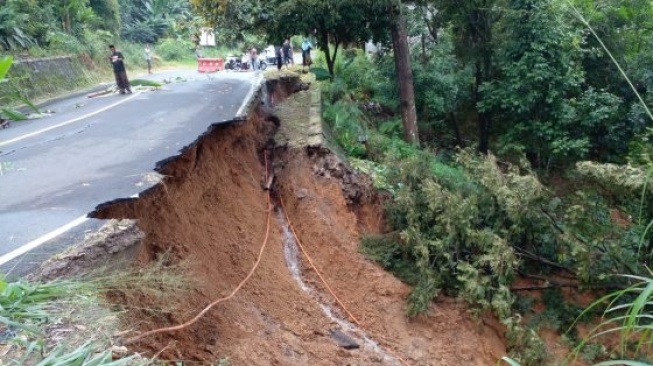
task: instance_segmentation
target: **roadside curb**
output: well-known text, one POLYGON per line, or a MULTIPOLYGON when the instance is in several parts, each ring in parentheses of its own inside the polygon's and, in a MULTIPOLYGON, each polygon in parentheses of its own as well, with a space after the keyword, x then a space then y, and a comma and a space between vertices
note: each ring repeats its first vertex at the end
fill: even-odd
MULTIPOLYGON (((94 86, 72 92, 72 93, 62 95, 50 98, 40 102, 34 105, 39 109, 42 109, 53 104, 69 99, 77 98, 88 94, 97 92, 102 91, 108 89, 111 85, 111 83, 106 83, 104 84, 98 84, 94 86)), ((22 106, 17 109, 23 113, 28 113, 31 109, 27 106, 22 106)))
POLYGON ((254 102, 254 101, 258 100, 260 94, 265 80, 262 73, 256 76, 256 79, 252 82, 250 90, 246 96, 244 101, 240 108, 235 115, 235 119, 246 119, 254 102))

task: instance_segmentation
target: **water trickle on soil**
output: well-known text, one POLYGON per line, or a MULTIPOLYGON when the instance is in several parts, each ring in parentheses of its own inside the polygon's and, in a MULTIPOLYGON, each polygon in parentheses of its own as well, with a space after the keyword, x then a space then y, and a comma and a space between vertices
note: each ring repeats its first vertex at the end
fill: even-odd
POLYGON ((277 213, 277 219, 282 229, 283 234, 284 252, 284 257, 291 275, 301 289, 315 300, 319 305, 322 310, 323 314, 339 327, 340 331, 349 336, 356 335, 355 341, 363 344, 363 349, 368 352, 380 357, 384 364, 393 365, 401 365, 399 361, 394 357, 388 354, 362 330, 336 313, 330 306, 321 301, 319 293, 313 288, 307 285, 302 276, 300 261, 301 252, 287 222, 284 214, 280 210, 277 213))

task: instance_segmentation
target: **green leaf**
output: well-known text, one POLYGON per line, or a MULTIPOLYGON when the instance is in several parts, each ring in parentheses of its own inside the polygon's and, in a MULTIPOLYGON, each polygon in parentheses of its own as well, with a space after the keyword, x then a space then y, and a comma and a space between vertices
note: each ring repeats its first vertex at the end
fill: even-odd
POLYGON ((7 74, 13 63, 13 56, 5 56, 4 58, 0 59, 0 80, 5 79, 7 74))
POLYGON ((39 335, 44 335, 38 327, 25 324, 18 322, 13 321, 8 319, 8 318, 0 316, 0 323, 4 324, 9 327, 13 327, 19 329, 27 331, 31 333, 39 335))
POLYGON ((23 121, 28 119, 28 117, 24 114, 15 110, 10 109, 6 108, 2 108, 1 110, 0 108, 0 112, 8 117, 8 119, 16 121, 23 121))

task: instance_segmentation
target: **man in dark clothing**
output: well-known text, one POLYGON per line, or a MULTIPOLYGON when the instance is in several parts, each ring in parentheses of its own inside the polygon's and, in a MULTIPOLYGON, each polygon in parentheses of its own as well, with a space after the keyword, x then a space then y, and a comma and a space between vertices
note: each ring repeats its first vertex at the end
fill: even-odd
POLYGON ((284 42, 282 47, 283 51, 284 63, 287 64, 294 64, 294 61, 292 55, 292 47, 289 39, 286 39, 284 42))
POLYGON ((281 69, 283 64, 282 57, 282 47, 278 46, 275 46, 275 52, 277 67, 280 72, 281 69))
POLYGON ((127 77, 125 66, 123 62, 124 58, 121 52, 116 50, 115 45, 110 45, 109 48, 111 52, 110 61, 112 64, 115 77, 118 88, 120 90, 120 94, 132 93, 129 81, 127 77))

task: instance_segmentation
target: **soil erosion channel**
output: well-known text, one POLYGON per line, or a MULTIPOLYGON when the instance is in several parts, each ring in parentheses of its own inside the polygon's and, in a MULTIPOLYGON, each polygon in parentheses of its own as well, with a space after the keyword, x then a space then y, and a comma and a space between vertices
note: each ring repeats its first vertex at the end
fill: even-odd
POLYGON ((194 282, 192 290, 183 294, 169 293, 168 302, 180 304, 174 311, 151 312, 163 306, 147 296, 115 297, 130 310, 123 317, 126 326, 139 332, 186 322, 211 302, 230 293, 250 271, 257 259, 268 228, 268 184, 272 193, 273 210, 268 242, 256 272, 232 299, 213 308, 194 325, 179 331, 153 335, 130 345, 135 350, 170 360, 183 360, 185 364, 212 364, 227 356, 233 365, 397 365, 405 363, 412 365, 492 365, 506 352, 502 340, 492 328, 470 320, 466 307, 451 299, 439 299, 428 316, 409 320, 405 315, 405 301, 410 288, 361 255, 357 248, 361 235, 378 232, 383 227, 381 205, 367 178, 352 171, 325 147, 276 146, 274 136, 284 121, 270 115, 273 105, 308 92, 298 90, 299 80, 293 77, 267 82, 246 121, 215 126, 178 156, 160 164, 157 170, 165 177, 162 182, 136 199, 118 201, 100 206, 94 215, 99 218, 134 218, 145 235, 138 259, 144 265, 166 254, 171 262, 187 262, 194 282), (333 292, 362 325, 354 325, 300 251, 292 229, 333 292), (266 181, 266 170, 275 177, 266 181))

